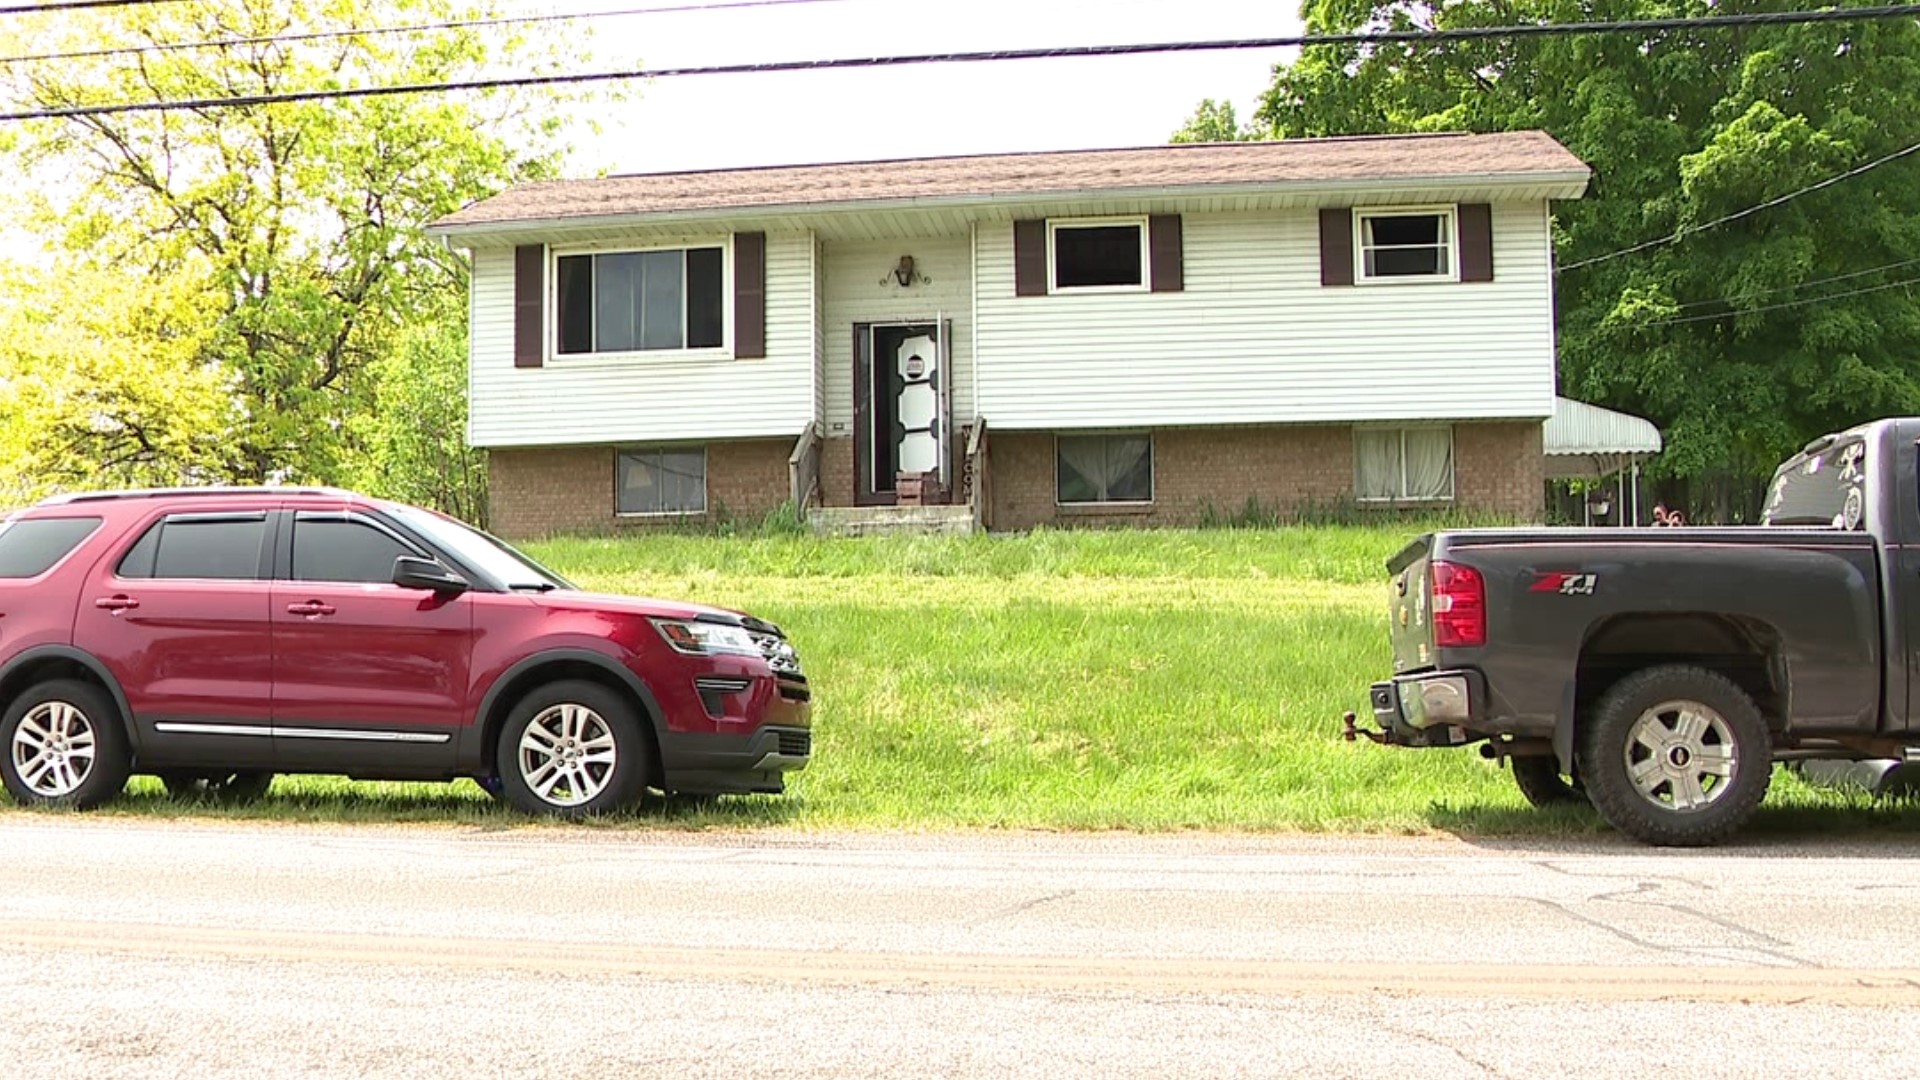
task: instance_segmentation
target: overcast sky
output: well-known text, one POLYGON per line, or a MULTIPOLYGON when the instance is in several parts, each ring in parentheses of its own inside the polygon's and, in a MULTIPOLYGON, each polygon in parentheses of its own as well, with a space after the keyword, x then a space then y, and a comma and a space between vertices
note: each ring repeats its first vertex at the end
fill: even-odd
MULTIPOLYGON (((646 84, 618 116, 603 117, 604 136, 581 140, 570 173, 654 171, 934 155, 1146 145, 1164 142, 1204 97, 1228 98, 1246 119, 1276 63, 1292 51, 1257 51, 1004 62, 828 72, 669 78, 646 84)), ((1283 0, 827 0, 790 6, 593 19, 591 70, 736 63, 926 52, 1284 36, 1301 32, 1296 3, 1283 0)), ((655 5, 672 0, 563 0, 560 11, 602 11, 655 5)))

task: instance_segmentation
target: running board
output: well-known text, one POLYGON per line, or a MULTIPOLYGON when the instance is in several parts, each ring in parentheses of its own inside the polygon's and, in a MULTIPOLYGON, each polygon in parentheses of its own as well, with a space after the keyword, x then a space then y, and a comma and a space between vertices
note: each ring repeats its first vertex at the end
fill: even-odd
POLYGON ((1920 747, 1913 746, 1909 746, 1904 748, 1902 755, 1902 760, 1909 763, 1920 761, 1920 747))

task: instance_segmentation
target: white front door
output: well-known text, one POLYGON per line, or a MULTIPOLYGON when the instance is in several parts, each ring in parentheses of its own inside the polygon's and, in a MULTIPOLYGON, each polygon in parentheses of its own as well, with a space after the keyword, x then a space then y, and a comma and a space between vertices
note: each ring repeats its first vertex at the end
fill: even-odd
POLYGON ((932 334, 917 334, 901 340, 894 352, 894 386, 898 387, 895 414, 896 459, 899 471, 910 473, 941 472, 945 434, 942 428, 944 374, 937 341, 932 334))

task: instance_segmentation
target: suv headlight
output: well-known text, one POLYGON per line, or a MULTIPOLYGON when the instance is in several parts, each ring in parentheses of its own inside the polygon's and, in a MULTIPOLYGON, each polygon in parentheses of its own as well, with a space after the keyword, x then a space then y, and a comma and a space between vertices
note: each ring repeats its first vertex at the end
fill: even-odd
POLYGON ((743 627, 695 621, 652 618, 651 622, 672 649, 686 655, 705 656, 726 654, 762 657, 762 651, 743 627))

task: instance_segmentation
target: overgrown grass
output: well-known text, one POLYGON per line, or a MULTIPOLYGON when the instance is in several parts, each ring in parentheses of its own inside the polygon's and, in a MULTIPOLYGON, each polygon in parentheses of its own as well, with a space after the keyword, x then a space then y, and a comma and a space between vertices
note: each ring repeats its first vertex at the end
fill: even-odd
MULTIPOLYGON (((800 647, 816 692, 814 764, 793 778, 787 797, 727 800, 703 812, 651 805, 601 827, 789 824, 816 827, 1455 832, 1477 835, 1581 835, 1605 831, 1593 813, 1527 809, 1507 776, 1468 751, 1393 751, 1342 742, 1338 729, 1343 709, 1364 709, 1366 684, 1388 671, 1382 562, 1410 536, 1409 528, 1332 527, 1148 532, 1038 532, 1027 536, 899 537, 827 540, 775 531, 728 537, 675 535, 563 540, 536 545, 532 553, 590 589, 678 598, 746 609, 781 623, 800 647)), ((260 806, 192 812, 289 820, 450 820, 506 827, 523 823, 469 785, 352 784, 329 778, 283 778, 260 806)), ((1920 826, 1920 808, 1811 789, 1783 773, 1757 831, 1920 826)), ((118 806, 134 813, 181 813, 152 783, 140 782, 118 806)))

